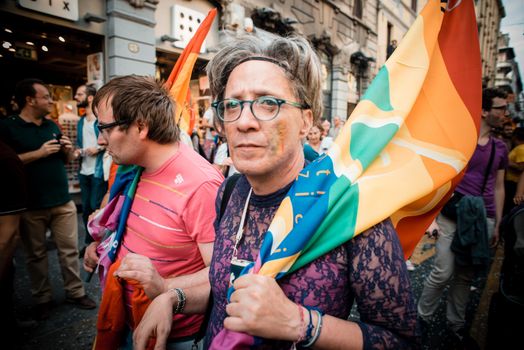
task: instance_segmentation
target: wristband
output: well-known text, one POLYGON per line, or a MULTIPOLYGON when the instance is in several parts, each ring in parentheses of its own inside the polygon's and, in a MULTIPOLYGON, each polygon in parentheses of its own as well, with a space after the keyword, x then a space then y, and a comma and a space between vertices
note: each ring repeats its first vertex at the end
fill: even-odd
POLYGON ((167 291, 173 292, 172 293, 176 294, 177 298, 177 304, 173 311, 173 314, 181 314, 184 309, 186 302, 186 296, 184 292, 181 288, 172 288, 167 291))
POLYGON ((314 311, 316 312, 318 317, 318 321, 316 329, 314 334, 312 338, 305 344, 301 345, 302 347, 307 348, 308 348, 314 345, 314 344, 318 339, 319 338, 322 326, 323 319, 322 318, 322 314, 320 311, 316 310, 314 311))
POLYGON ((310 342, 311 338, 312 340, 314 326, 312 318, 312 312, 310 308, 307 308, 309 316, 309 323, 307 326, 306 336, 304 337, 303 342, 306 343, 310 342))

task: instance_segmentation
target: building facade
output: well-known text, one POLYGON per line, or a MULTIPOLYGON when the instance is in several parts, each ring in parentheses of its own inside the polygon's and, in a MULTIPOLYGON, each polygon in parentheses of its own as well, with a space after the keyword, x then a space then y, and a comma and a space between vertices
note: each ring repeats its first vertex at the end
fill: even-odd
POLYGON ((380 68, 395 48, 400 42, 415 20, 417 15, 425 4, 427 0, 383 0, 378 2, 377 13, 377 30, 378 34, 377 57, 377 68, 380 68))
POLYGON ((500 30, 500 24, 503 17, 505 17, 505 11, 501 0, 475 0, 475 8, 477 19, 478 30, 482 64, 482 71, 483 87, 492 87, 495 85, 496 67, 498 52, 498 37, 500 30))
MULTIPOLYGON (((0 91, 1 103, 6 105, 15 82, 25 77, 38 77, 49 83, 73 88, 86 82, 94 82, 100 85, 115 76, 127 74, 153 75, 165 80, 188 39, 211 8, 218 8, 219 14, 215 20, 196 65, 191 88, 192 95, 201 112, 209 106, 210 99, 204 67, 219 46, 222 30, 251 31, 261 30, 281 34, 297 33, 305 36, 312 42, 320 56, 324 75, 323 90, 325 110, 323 117, 330 119, 337 115, 346 120, 376 74, 394 48, 391 44, 396 41, 398 45, 427 0, 221 0, 217 1, 195 0, 95 0, 91 1, 69 0, 67 11, 61 2, 40 0, 8 0, 0 3, 0 21, 3 25, 2 40, 12 46, 4 47, 0 59, 0 69, 6 82, 0 91), (66 42, 59 43, 55 37, 66 37, 66 42), (42 51, 43 46, 48 46, 49 51, 42 51), (35 42, 33 47, 28 46, 27 42, 35 42)), ((475 0, 482 57, 484 86, 495 85, 497 49, 497 35, 504 9, 500 0, 475 0)))
MULTIPOLYGON (((166 79, 184 47, 192 33, 211 8, 220 7, 218 2, 199 0, 186 1, 164 0, 95 0, 91 1, 71 0, 66 2, 37 0, 9 0, 0 2, 0 35, 3 45, 0 55, 0 71, 5 80, 0 93, 2 106, 8 106, 15 83, 24 78, 35 77, 60 88, 61 94, 58 101, 56 114, 62 113, 65 102, 73 103, 74 88, 85 83, 94 83, 99 86, 116 76, 129 74, 150 75, 166 79)), ((206 79, 199 79, 205 75, 204 65, 212 56, 211 50, 203 50, 197 63, 192 83, 192 91, 197 103, 205 92, 206 79)), ((216 19, 205 42, 209 47, 218 47, 218 19, 216 19)), ((209 96, 202 100, 201 110, 209 104, 209 96)))
POLYGON ((323 117, 330 119, 338 115, 345 121, 376 73, 377 37, 377 0, 303 1, 283 1, 226 0, 221 2, 225 10, 221 21, 225 28, 238 30, 252 23, 254 30, 263 30, 283 35, 294 33, 306 36, 314 45, 321 59, 324 76, 323 92, 325 109, 323 117))
POLYGON ((508 102, 511 116, 516 123, 520 125, 524 122, 524 117, 523 94, 522 96, 523 86, 519 70, 519 66, 515 60, 515 53, 513 47, 510 46, 510 41, 509 34, 500 34, 498 42, 498 53, 496 71, 495 87, 502 89, 508 93, 508 102))

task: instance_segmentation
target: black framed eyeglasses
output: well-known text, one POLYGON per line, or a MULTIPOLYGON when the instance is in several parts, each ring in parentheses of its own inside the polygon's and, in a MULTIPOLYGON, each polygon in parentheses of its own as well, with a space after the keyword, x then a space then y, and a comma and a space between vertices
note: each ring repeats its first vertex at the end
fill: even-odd
POLYGON ((111 123, 105 124, 101 124, 100 122, 97 126, 98 129, 101 134, 104 130, 110 131, 109 130, 117 126, 122 125, 128 124, 131 122, 128 120, 119 120, 121 121, 116 121, 111 123))
POLYGON ((225 99, 221 101, 215 101, 210 105, 214 108, 219 119, 225 122, 233 122, 238 120, 246 103, 250 104, 250 109, 255 118, 261 121, 269 121, 275 118, 279 113, 280 109, 283 104, 287 104, 302 109, 309 109, 310 107, 306 104, 285 100, 270 96, 262 96, 253 100, 240 100, 232 98, 225 99))

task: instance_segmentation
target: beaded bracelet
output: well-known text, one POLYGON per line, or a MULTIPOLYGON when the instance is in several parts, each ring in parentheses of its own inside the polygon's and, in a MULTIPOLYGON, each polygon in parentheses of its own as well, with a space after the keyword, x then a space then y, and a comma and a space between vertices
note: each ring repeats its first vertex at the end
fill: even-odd
POLYGON ((309 341, 308 343, 301 345, 304 348, 308 348, 314 345, 314 344, 318 339, 321 331, 323 319, 322 318, 322 314, 320 311, 316 310, 313 310, 317 313, 318 319, 317 327, 313 336, 309 341))
POLYGON ((303 342, 309 342, 311 339, 313 335, 312 333, 313 333, 314 326, 312 318, 312 312, 310 308, 306 307, 308 311, 309 317, 309 322, 307 326, 307 329, 306 334, 303 340, 303 342))
POLYGON ((175 293, 177 296, 177 304, 174 310, 173 309, 173 314, 177 314, 181 313, 184 309, 186 302, 186 296, 184 292, 181 288, 172 288, 168 291, 175 293))

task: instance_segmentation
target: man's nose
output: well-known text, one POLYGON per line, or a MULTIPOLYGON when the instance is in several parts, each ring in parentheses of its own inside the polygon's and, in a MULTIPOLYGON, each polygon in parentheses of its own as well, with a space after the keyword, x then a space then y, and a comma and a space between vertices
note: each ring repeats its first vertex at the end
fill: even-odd
POLYGON ((248 128, 247 129, 253 128, 257 126, 259 122, 258 120, 253 114, 250 103, 245 103, 242 109, 239 117, 235 122, 240 129, 248 128))
POLYGON ((99 132, 98 138, 97 140, 97 144, 100 145, 104 146, 107 145, 107 142, 103 136, 103 132, 99 132))

